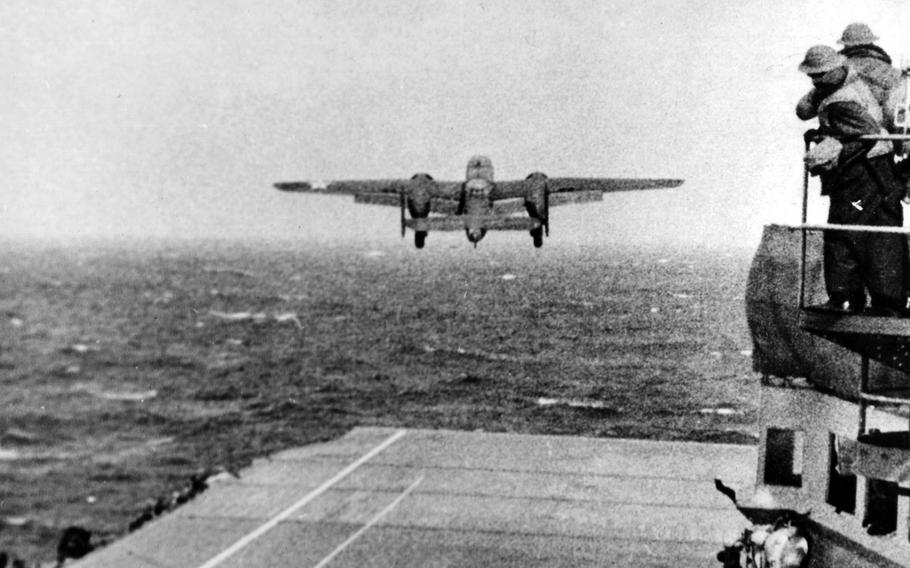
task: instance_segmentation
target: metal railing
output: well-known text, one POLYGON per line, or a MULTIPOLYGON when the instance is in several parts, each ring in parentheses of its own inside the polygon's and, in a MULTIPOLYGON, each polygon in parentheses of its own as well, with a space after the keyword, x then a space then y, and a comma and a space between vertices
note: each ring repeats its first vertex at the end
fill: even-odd
MULTIPOLYGON (((801 231, 800 279, 799 300, 799 308, 803 309, 805 305, 807 257, 807 231, 822 231, 834 230, 850 232, 883 233, 894 233, 910 235, 910 227, 895 227, 860 225, 847 225, 824 223, 807 223, 808 211, 809 181, 810 175, 809 169, 806 165, 803 172, 803 189, 801 213, 801 222, 797 225, 783 225, 788 229, 801 231)), ((855 138, 859 140, 872 141, 878 141, 882 140, 910 142, 910 134, 881 134, 879 135, 862 135, 855 138)), ((808 153, 811 146, 810 130, 804 135, 805 149, 808 153)))

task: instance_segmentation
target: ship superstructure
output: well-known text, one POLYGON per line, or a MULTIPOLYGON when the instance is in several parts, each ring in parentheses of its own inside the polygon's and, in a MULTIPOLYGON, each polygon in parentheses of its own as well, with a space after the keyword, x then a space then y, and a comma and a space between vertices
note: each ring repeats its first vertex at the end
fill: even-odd
POLYGON ((817 225, 806 224, 804 205, 802 224, 767 226, 750 272, 747 294, 747 315, 754 342, 754 369, 762 375, 759 428, 760 436, 755 491, 736 500, 741 509, 753 518, 765 520, 789 512, 803 515, 813 542, 809 566, 910 566, 910 318, 882 317, 865 313, 844 313, 824 308, 822 241, 825 230, 910 233, 906 228, 817 225))

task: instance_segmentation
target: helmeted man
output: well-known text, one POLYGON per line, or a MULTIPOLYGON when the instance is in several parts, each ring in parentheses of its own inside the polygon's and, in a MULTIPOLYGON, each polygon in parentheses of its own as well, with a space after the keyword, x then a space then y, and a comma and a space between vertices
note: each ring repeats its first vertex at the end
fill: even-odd
MULTIPOLYGON (((856 138, 861 135, 885 133, 882 110, 869 87, 847 63, 847 58, 830 47, 819 45, 809 49, 798 69, 812 79, 817 103, 816 108, 819 124, 814 146, 806 153, 805 160, 812 174, 820 176, 823 194, 830 198, 828 222, 835 224, 889 226, 901 226, 903 222, 900 200, 904 190, 895 175, 892 145, 887 141, 864 141, 856 138)), ((906 238, 900 234, 836 231, 826 231, 824 237, 824 267, 825 283, 829 298, 826 308, 847 312, 861 312, 866 304, 865 289, 869 292, 874 315, 896 316, 904 315, 906 306, 905 269, 908 250, 906 238)))
MULTIPOLYGON (((866 82, 879 105, 884 109, 882 123, 887 129, 892 130, 894 100, 891 96, 900 83, 900 71, 892 66, 892 60, 885 50, 874 43, 879 38, 873 34, 869 26, 863 23, 852 23, 846 27, 837 42, 845 46, 839 53, 847 58, 847 64, 866 82)), ((804 121, 816 116, 819 99, 818 93, 814 89, 801 99, 797 106, 797 115, 804 121)))
POLYGON ((866 81, 876 99, 882 106, 886 105, 889 93, 898 83, 900 79, 900 71, 892 66, 892 60, 885 50, 874 43, 879 38, 873 34, 869 26, 863 23, 852 23, 845 28, 838 42, 845 47, 839 52, 848 59, 848 64, 857 71, 861 78, 866 81))

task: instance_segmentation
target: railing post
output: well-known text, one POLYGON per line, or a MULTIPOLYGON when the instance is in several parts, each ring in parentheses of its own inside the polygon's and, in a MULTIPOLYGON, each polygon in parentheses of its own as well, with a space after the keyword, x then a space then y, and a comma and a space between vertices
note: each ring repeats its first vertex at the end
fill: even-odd
POLYGON ((869 391, 870 373, 869 357, 864 354, 861 357, 861 366, 859 388, 857 395, 859 416, 858 419, 858 436, 864 434, 867 426, 867 422, 868 402, 864 396, 869 391))
MULTIPOLYGON (((799 293, 799 297, 798 306, 801 311, 805 306, 806 272, 807 236, 807 232, 805 228, 801 232, 800 278, 799 293)), ((808 165, 804 164, 803 173, 803 188, 801 218, 801 225, 806 225, 807 221, 808 194, 809 178, 809 170, 808 165)), ((805 150, 807 153, 811 144, 809 133, 812 131, 808 131, 804 134, 805 150)))

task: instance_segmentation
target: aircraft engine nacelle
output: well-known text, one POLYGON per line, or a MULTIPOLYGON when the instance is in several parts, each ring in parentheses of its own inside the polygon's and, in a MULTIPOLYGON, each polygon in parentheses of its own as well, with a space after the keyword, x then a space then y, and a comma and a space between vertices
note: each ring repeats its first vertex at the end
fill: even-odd
MULTIPOLYGON (((404 212, 406 207, 412 219, 428 218, 431 208, 431 201, 436 187, 436 183, 431 176, 425 173, 419 173, 412 176, 401 194, 401 226, 402 236, 404 236, 406 225, 404 212)), ((416 248, 420 249, 424 247, 428 231, 415 229, 414 240, 416 248)))
POLYGON ((540 220, 542 226, 531 230, 530 233, 533 239, 534 246, 538 248, 542 246, 544 234, 549 235, 548 212, 549 196, 547 180, 547 176, 540 172, 534 172, 527 176, 525 183, 525 195, 524 200, 526 209, 530 217, 540 220))
POLYGON ((423 173, 418 173, 413 176, 408 183, 405 191, 406 203, 408 211, 412 218, 424 218, 429 215, 431 206, 431 200, 436 184, 436 183, 430 175, 423 173))
POLYGON ((525 187, 525 205, 530 216, 535 218, 546 219, 548 211, 547 194, 547 176, 539 171, 528 175, 524 183, 525 187))
POLYGON ((540 172, 534 172, 527 176, 525 183, 525 195, 524 199, 526 208, 529 216, 541 220, 544 228, 548 235, 548 191, 547 176, 540 172))

